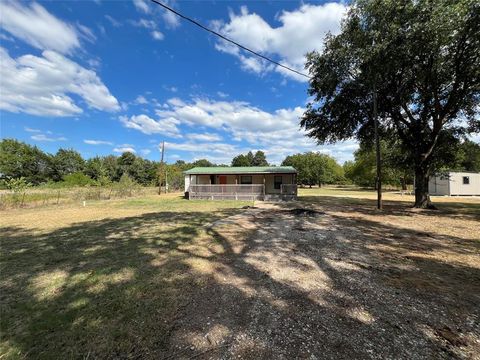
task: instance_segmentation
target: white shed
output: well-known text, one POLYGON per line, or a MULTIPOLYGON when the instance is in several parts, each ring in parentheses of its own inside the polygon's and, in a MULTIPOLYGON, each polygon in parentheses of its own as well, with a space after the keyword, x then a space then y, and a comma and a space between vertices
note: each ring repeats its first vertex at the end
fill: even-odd
POLYGON ((429 191, 430 195, 466 196, 480 196, 480 173, 466 172, 458 172, 451 171, 430 177, 429 184, 429 191))

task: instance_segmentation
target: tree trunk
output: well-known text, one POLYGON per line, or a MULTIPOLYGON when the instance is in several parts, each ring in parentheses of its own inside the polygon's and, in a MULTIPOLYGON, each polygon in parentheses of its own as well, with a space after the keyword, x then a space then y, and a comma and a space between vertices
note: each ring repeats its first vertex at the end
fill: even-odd
POLYGON ((403 191, 407 190, 407 182, 405 177, 402 177, 400 181, 401 181, 401 187, 403 191))
POLYGON ((431 202, 428 190, 429 173, 425 167, 420 165, 416 167, 415 172, 415 201, 414 208, 431 209, 436 209, 431 202))

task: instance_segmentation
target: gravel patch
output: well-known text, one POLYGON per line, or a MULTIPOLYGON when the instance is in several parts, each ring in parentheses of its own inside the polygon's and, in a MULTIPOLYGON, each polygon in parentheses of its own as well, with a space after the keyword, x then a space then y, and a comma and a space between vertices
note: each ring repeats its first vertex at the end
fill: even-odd
POLYGON ((399 359, 480 359, 480 253, 478 240, 457 238, 433 232, 419 221, 422 215, 382 215, 372 218, 349 206, 329 207, 299 202, 279 205, 261 204, 240 214, 208 225, 208 230, 223 250, 210 258, 214 271, 203 275, 204 281, 177 320, 170 341, 170 358, 199 359, 399 359))

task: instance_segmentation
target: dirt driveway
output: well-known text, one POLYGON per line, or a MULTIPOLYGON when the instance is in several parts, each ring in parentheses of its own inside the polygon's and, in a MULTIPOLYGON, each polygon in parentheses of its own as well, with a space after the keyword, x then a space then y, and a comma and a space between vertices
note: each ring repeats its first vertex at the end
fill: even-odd
POLYGON ((225 359, 235 358, 250 359, 346 359, 357 358, 392 359, 459 358, 480 359, 480 223, 477 215, 466 215, 460 218, 447 213, 431 212, 415 213, 407 209, 388 209, 381 214, 342 204, 338 201, 310 202, 278 206, 265 204, 212 225, 209 230, 216 240, 203 255, 197 255, 191 264, 192 271, 201 277, 199 289, 180 312, 172 330, 166 358, 225 359), (312 210, 303 213, 299 208, 312 210))

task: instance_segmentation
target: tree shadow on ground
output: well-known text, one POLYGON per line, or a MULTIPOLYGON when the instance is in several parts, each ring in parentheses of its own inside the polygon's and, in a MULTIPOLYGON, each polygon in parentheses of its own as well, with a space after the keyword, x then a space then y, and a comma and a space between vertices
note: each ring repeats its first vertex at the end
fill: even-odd
POLYGON ((453 217, 461 219, 467 219, 480 220, 480 203, 454 201, 444 202, 437 202, 433 201, 438 210, 420 210, 412 208, 413 203, 409 201, 396 201, 383 200, 383 210, 380 212, 375 212, 377 201, 376 199, 368 199, 352 197, 343 197, 322 195, 320 196, 299 196, 299 200, 304 203, 313 205, 320 204, 323 206, 330 206, 345 211, 352 210, 363 214, 383 216, 386 215, 411 216, 417 216, 419 213, 424 216, 441 217, 453 217))
POLYGON ((204 228, 207 223, 229 216, 232 212, 163 212, 119 219, 85 222, 48 232, 11 228, 3 229, 1 274, 2 332, 2 348, 12 357, 51 358, 249 358, 254 359, 323 357, 328 358, 352 358, 391 357, 402 358, 447 357, 457 354, 459 348, 471 346, 466 333, 478 338, 478 303, 480 276, 478 267, 421 255, 447 250, 459 256, 478 255, 478 248, 462 247, 463 240, 450 237, 435 239, 411 230, 373 221, 361 222, 328 215, 313 218, 297 217, 286 211, 252 211, 236 224, 204 228), (454 330, 456 338, 444 339, 434 331, 445 328, 454 330))

